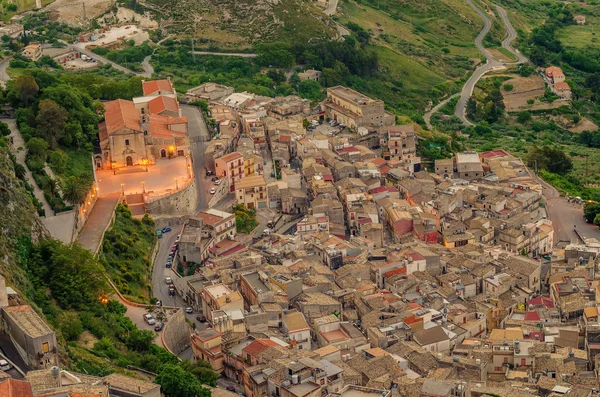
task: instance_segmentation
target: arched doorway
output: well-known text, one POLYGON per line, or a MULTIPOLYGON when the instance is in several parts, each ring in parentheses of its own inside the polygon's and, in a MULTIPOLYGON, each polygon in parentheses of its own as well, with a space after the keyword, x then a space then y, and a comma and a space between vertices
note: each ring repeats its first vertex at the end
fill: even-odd
POLYGON ((96 156, 95 159, 96 169, 102 169, 102 160, 101 156, 96 156))
POLYGON ((167 153, 165 149, 161 149, 160 154, 161 158, 165 158, 167 157, 167 153))
POLYGON ((126 159, 126 165, 129 166, 133 166, 133 160, 131 156, 127 156, 126 159))

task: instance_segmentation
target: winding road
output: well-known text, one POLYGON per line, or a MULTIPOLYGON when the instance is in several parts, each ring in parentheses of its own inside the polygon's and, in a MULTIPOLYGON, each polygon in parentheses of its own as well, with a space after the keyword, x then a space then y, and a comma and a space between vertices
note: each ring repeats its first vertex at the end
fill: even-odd
POLYGON ((491 19, 470 0, 465 0, 477 13, 481 17, 484 22, 484 26, 476 38, 475 43, 478 49, 483 53, 486 58, 486 63, 478 68, 474 72, 464 85, 461 91, 459 100, 455 109, 455 114, 465 125, 469 126, 474 125, 465 117, 466 105, 473 92, 475 86, 478 80, 485 74, 493 70, 503 68, 507 65, 514 65, 527 62, 527 59, 519 52, 512 47, 510 43, 517 37, 517 33, 507 16, 506 11, 501 7, 497 5, 496 8, 507 30, 507 36, 501 44, 504 48, 514 54, 517 59, 517 62, 502 62, 495 60, 482 44, 484 38, 491 28, 491 19))

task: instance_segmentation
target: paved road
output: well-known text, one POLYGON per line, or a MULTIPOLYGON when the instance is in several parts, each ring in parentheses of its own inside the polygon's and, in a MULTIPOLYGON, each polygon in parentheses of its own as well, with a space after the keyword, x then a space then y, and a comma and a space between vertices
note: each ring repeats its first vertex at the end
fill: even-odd
POLYGON ((181 105, 182 114, 188 118, 188 132, 190 140, 190 150, 197 187, 198 193, 198 205, 195 211, 200 211, 205 210, 208 206, 208 202, 210 199, 210 195, 209 191, 213 186, 210 178, 206 178, 206 170, 204 153, 210 141, 196 141, 194 138, 210 136, 209 132, 203 117, 200 111, 197 107, 186 105, 181 105))
POLYGON ((88 50, 84 47, 90 43, 79 43, 75 44, 66 44, 70 48, 79 51, 84 54, 99 61, 104 64, 109 64, 117 70, 127 73, 134 74, 140 76, 145 76, 145 73, 137 73, 129 69, 122 66, 88 50))
POLYGON ((428 112, 424 115, 424 119, 427 127, 431 131, 432 127, 430 120, 431 120, 431 116, 447 103, 454 98, 460 95, 458 92, 442 101, 434 107, 428 112))
MULTIPOLYGON (((165 306, 186 308, 188 306, 184 300, 177 294, 174 296, 169 296, 168 289, 165 279, 168 277, 172 279, 179 277, 173 268, 168 268, 165 266, 172 246, 176 242, 176 238, 182 229, 182 225, 173 228, 171 232, 167 233, 159 241, 159 249, 154 266, 152 276, 152 290, 155 297, 163 302, 165 306)), ((196 329, 200 330, 206 328, 207 324, 196 321, 196 317, 199 313, 186 314, 185 315, 191 322, 196 324, 196 329)))
MULTIPOLYGON (((25 148, 25 142, 18 128, 14 119, 5 119, 4 121, 8 126, 11 132, 10 138, 12 139, 14 151, 13 152, 18 163, 24 167, 26 172, 25 177, 26 179, 33 188, 35 197, 41 202, 45 211, 46 217, 50 217, 55 216, 51 206, 47 202, 42 191, 34 180, 31 172, 25 162, 27 150, 25 148), (20 147, 23 150, 19 150, 20 147)), ((9 65, 7 63, 3 65, 9 65)))
POLYGON ((507 49, 517 57, 517 61, 512 63, 516 64, 525 63, 529 60, 521 53, 517 50, 513 48, 511 44, 517 37, 517 33, 510 21, 508 17, 505 9, 497 5, 496 6, 497 10, 506 28, 507 32, 507 37, 502 41, 502 46, 507 49))
POLYGON ((150 63, 151 55, 147 56, 146 56, 141 64, 144 69, 144 74, 143 72, 144 77, 148 77, 149 78, 153 76, 154 70, 153 66, 150 63))
POLYGON ((548 217, 553 223, 555 238, 555 245, 561 242, 579 242, 581 241, 575 230, 576 229, 581 236, 585 238, 594 238, 600 240, 600 228, 592 224, 586 223, 583 217, 583 209, 581 205, 570 203, 565 198, 561 197, 559 193, 554 187, 539 179, 542 185, 544 196, 546 200, 546 208, 548 217))
POLYGON ((455 115, 460 118, 464 125, 473 125, 466 117, 465 111, 467 101, 471 96, 478 80, 485 74, 493 70, 504 68, 506 65, 526 62, 526 58, 521 54, 512 48, 511 43, 517 35, 515 30, 508 18, 504 9, 500 6, 496 6, 507 31, 507 38, 502 42, 502 46, 515 55, 519 60, 515 62, 500 62, 494 59, 484 47, 482 42, 485 36, 489 31, 491 27, 491 21, 487 15, 482 11, 470 0, 465 1, 474 9, 484 22, 484 26, 476 38, 475 43, 478 49, 483 53, 486 58, 486 63, 479 67, 475 71, 464 85, 461 91, 460 98, 455 109, 455 115))
POLYGON ((253 58, 258 56, 258 54, 252 53, 224 53, 218 52, 198 51, 193 51, 190 53, 198 55, 204 55, 225 56, 233 56, 247 58, 253 58))

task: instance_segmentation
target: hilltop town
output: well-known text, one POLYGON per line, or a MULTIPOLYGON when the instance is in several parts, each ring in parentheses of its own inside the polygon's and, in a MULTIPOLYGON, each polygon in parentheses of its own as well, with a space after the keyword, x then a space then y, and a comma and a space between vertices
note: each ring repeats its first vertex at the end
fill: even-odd
POLYGON ((6 1, 0 14, 0 376, 0 397, 592 397, 598 395, 600 374, 600 162, 600 70, 594 28, 600 21, 600 6, 593 2, 493 2, 489 0, 374 1, 330 0, 227 1, 218 6, 205 0, 81 1, 6 1))

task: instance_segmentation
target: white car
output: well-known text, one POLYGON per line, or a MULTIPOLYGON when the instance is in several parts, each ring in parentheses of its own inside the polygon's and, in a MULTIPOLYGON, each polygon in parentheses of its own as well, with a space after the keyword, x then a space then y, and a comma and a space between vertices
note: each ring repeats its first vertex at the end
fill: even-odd
POLYGON ((185 312, 189 314, 193 313, 193 311, 192 307, 187 307, 185 310, 185 312))
POLYGON ((218 186, 222 183, 222 180, 220 179, 216 179, 218 180, 214 181, 214 183, 217 187, 218 186))
POLYGON ((152 315, 148 314, 144 314, 143 317, 145 322, 149 325, 153 325, 157 322, 156 321, 152 315))
POLYGON ((216 188, 211 188, 210 190, 210 194, 215 194, 216 192, 216 188))
POLYGON ((6 360, 2 359, 0 361, 0 370, 5 371, 7 371, 11 369, 11 366, 6 360))
POLYGON ((170 277, 166 277, 165 280, 166 284, 168 285, 173 284, 173 282, 171 278, 170 277))

